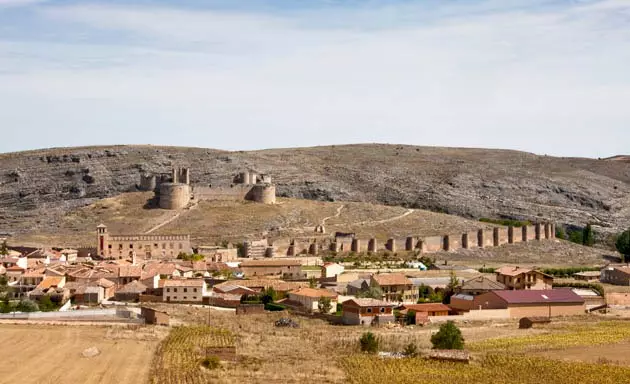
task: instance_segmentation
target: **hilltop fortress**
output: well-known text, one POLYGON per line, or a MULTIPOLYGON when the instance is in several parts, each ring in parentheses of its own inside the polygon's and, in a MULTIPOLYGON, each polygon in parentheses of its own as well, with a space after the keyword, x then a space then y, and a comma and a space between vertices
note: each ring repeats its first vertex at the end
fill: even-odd
POLYGON ((147 175, 141 175, 138 189, 145 191, 153 191, 158 201, 158 206, 163 209, 172 210, 183 209, 191 203, 206 200, 247 200, 267 204, 276 204, 276 191, 269 175, 261 174, 251 170, 242 172, 235 176, 229 186, 192 185, 190 181, 190 168, 174 168, 171 174, 147 175))

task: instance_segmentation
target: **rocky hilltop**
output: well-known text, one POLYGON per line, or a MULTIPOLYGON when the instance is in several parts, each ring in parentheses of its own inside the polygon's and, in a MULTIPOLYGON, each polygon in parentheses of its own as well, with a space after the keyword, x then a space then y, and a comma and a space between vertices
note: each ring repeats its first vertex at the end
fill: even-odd
POLYGON ((630 226, 630 163, 619 158, 606 159, 560 158, 506 150, 465 149, 372 144, 232 152, 209 149, 147 146, 118 146, 51 149, 4 154, 0 156, 0 232, 16 233, 54 227, 59 217, 71 209, 89 204, 99 199, 135 190, 141 173, 169 172, 172 166, 191 167, 193 184, 216 185, 228 183, 233 175, 246 167, 272 175, 280 196, 332 201, 343 200, 381 203, 416 208, 423 208, 472 218, 495 217, 526 219, 545 218, 572 225, 582 225, 587 222, 594 223, 611 232, 630 226))

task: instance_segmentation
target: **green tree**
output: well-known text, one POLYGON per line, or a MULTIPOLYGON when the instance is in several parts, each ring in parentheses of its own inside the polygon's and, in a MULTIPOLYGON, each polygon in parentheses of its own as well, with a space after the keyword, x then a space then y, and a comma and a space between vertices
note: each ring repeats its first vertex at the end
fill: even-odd
POLYGON ((309 288, 316 288, 317 286, 317 279, 315 277, 311 277, 310 279, 309 277, 309 288))
POLYGON ((372 332, 365 332, 361 337, 359 341, 360 345, 361 351, 372 354, 376 354, 378 352, 380 341, 372 332))
POLYGON ((405 317, 405 321, 407 325, 412 325, 416 323, 416 311, 412 310, 409 310, 406 315, 405 317))
POLYGON ((618 236, 615 244, 618 251, 620 253, 624 256, 624 262, 630 262, 630 229, 625 231, 618 236))
POLYGON ((327 314, 331 312, 332 306, 331 299, 328 297, 321 296, 318 302, 318 308, 320 312, 320 313, 324 313, 327 314))
POLYGON ((277 294, 273 287, 270 287, 265 290, 261 296, 261 302, 264 304, 273 303, 276 299, 277 301, 277 294))
POLYGON ((559 225, 556 228, 556 238, 566 240, 567 238, 567 236, 563 226, 559 225))
POLYGON ((419 355, 418 350, 416 345, 412 343, 409 343, 402 352, 405 357, 412 357, 410 358, 416 357, 419 355))
POLYGON ((574 230, 576 231, 569 231, 568 236, 569 241, 570 241, 577 244, 583 244, 584 240, 583 239, 583 232, 578 230, 574 230))
POLYGON ((357 297, 362 298, 371 298, 379 300, 382 300, 383 296, 382 290, 380 288, 376 287, 370 287, 365 291, 358 294, 357 297))
POLYGON ((3 276, 0 276, 0 299, 2 299, 6 298, 7 293, 9 290, 8 281, 6 277, 6 276, 1 275, 3 276))
POLYGON ((587 226, 583 229, 582 236, 582 244, 586 246, 593 246, 594 244, 594 233, 591 224, 587 224, 587 226))
POLYGON ((44 295, 39 301, 38 305, 40 310, 44 312, 49 312, 57 310, 57 304, 53 303, 49 296, 44 295))
POLYGON ((5 239, 0 246, 0 255, 8 255, 9 253, 7 243, 5 239))
POLYGON ((37 303, 31 300, 26 299, 19 302, 18 306, 17 306, 16 310, 20 312, 35 312, 39 311, 39 307, 37 303))
POLYGON ((433 349, 455 349, 460 350, 464 348, 464 339, 460 330, 455 324, 454 322, 449 320, 444 324, 442 324, 438 332, 431 336, 431 342, 433 345, 433 349))

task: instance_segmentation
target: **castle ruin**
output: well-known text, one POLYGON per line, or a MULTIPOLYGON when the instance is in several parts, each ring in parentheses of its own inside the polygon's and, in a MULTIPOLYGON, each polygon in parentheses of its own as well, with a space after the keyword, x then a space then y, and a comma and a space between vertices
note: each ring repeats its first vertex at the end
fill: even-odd
POLYGON ((174 168, 170 176, 166 174, 152 175, 141 175, 138 189, 145 191, 153 191, 161 209, 176 210, 185 208, 192 202, 208 200, 247 200, 265 204, 276 204, 276 191, 269 175, 259 173, 251 170, 242 172, 235 176, 229 186, 191 185, 189 168, 174 168))

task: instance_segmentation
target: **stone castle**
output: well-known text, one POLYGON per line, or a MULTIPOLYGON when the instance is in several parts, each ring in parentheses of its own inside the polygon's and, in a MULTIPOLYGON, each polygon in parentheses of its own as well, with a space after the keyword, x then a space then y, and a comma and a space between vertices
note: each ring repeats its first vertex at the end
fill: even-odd
POLYGON ((193 202, 208 200, 247 200, 267 204, 276 204, 276 192, 270 176, 265 174, 260 174, 254 171, 244 171, 235 176, 229 186, 191 185, 189 168, 174 168, 171 174, 147 175, 141 175, 138 189, 145 191, 154 191, 160 208, 170 210, 183 209, 193 202))

